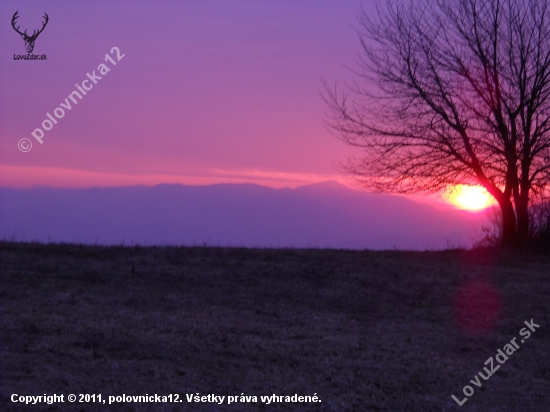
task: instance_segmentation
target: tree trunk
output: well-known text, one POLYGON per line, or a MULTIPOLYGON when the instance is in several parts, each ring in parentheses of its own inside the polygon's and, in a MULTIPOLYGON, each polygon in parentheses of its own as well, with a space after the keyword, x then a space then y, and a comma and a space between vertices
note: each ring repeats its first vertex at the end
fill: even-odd
POLYGON ((518 242, 518 234, 516 222, 516 215, 512 203, 510 199, 503 199, 498 203, 501 209, 502 215, 502 243, 507 246, 516 246, 518 242))
POLYGON ((517 218, 517 239, 519 243, 524 242, 528 240, 529 234, 529 220, 528 200, 521 197, 515 203, 517 218))

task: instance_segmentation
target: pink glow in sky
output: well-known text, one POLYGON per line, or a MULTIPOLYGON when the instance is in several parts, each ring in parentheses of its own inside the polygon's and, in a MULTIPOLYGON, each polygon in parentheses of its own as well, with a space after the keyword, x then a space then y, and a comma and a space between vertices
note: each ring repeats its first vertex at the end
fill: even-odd
POLYGON ((333 167, 353 151, 328 133, 323 124, 325 107, 320 95, 322 90, 321 77, 330 82, 348 81, 353 77, 343 64, 353 65, 359 44, 353 28, 360 5, 359 1, 187 1, 1 2, 0 7, 0 135, 0 186, 27 187, 37 184, 61 187, 79 187, 168 183, 199 184, 222 182, 250 182, 275 187, 294 186, 326 180, 348 180, 333 167), (118 46, 125 57, 103 77, 43 138, 41 145, 30 135, 87 76, 101 64, 113 46, 118 46), (10 25, 11 18, 17 9, 21 28, 40 28, 44 12, 49 14, 49 24, 37 39, 33 53, 48 55, 45 61, 14 61, 13 54, 25 54, 24 43, 10 25), (27 153, 19 152, 17 144, 21 138, 30 138, 34 147, 27 153))

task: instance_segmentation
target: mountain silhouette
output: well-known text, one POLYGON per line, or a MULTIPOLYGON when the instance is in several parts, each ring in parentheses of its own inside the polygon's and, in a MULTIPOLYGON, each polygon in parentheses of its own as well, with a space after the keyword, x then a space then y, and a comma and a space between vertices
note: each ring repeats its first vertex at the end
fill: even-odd
POLYGON ((219 246, 378 249, 435 249, 470 245, 476 236, 480 236, 481 226, 488 224, 484 214, 473 214, 458 210, 444 210, 400 196, 369 193, 350 189, 335 182, 327 182, 291 189, 276 189, 250 184, 218 184, 206 186, 166 185, 76 189, 37 187, 29 189, 0 188, 0 236, 6 240, 71 242, 109 244, 122 244, 206 245, 219 246))

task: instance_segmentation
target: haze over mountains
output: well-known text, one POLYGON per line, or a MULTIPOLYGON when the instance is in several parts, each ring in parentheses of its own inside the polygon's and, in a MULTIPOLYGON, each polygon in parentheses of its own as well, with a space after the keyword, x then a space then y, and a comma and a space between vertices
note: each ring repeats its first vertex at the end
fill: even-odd
POLYGON ((304 247, 366 249, 435 249, 469 245, 481 236, 481 225, 489 225, 484 213, 473 214, 458 210, 439 210, 428 204, 418 203, 400 196, 367 193, 350 189, 332 181, 293 189, 275 189, 249 184, 220 184, 207 186, 160 185, 152 187, 141 186, 106 188, 68 189, 37 187, 25 190, 0 188, 0 236, 6 240, 73 242, 108 244, 132 244, 206 245, 263 247, 304 247))

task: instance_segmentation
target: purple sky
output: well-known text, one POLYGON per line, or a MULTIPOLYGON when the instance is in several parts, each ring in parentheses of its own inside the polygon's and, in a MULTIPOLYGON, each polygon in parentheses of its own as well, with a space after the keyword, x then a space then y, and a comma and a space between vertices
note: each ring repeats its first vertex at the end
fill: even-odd
POLYGON ((353 29, 360 6, 359 0, 338 0, 204 1, 186 1, 0 2, 0 185, 6 187, 27 187, 37 184, 67 187, 79 187, 168 183, 199 184, 223 182, 249 182, 275 187, 294 186, 322 181, 349 179, 335 170, 334 165, 353 152, 323 128, 325 106, 320 97, 321 80, 344 82, 353 78, 343 64, 353 65, 360 44, 353 29), (30 135, 67 97, 105 58, 113 46, 117 46, 125 56, 94 88, 44 135, 42 145, 30 135), (49 13, 49 24, 36 41, 34 54, 47 54, 47 61, 14 61, 13 54, 25 54, 24 42, 9 24, 16 9, 19 13, 18 24, 30 31, 41 26, 43 12, 49 13), (17 147, 21 138, 30 138, 33 149, 23 154, 17 147))

